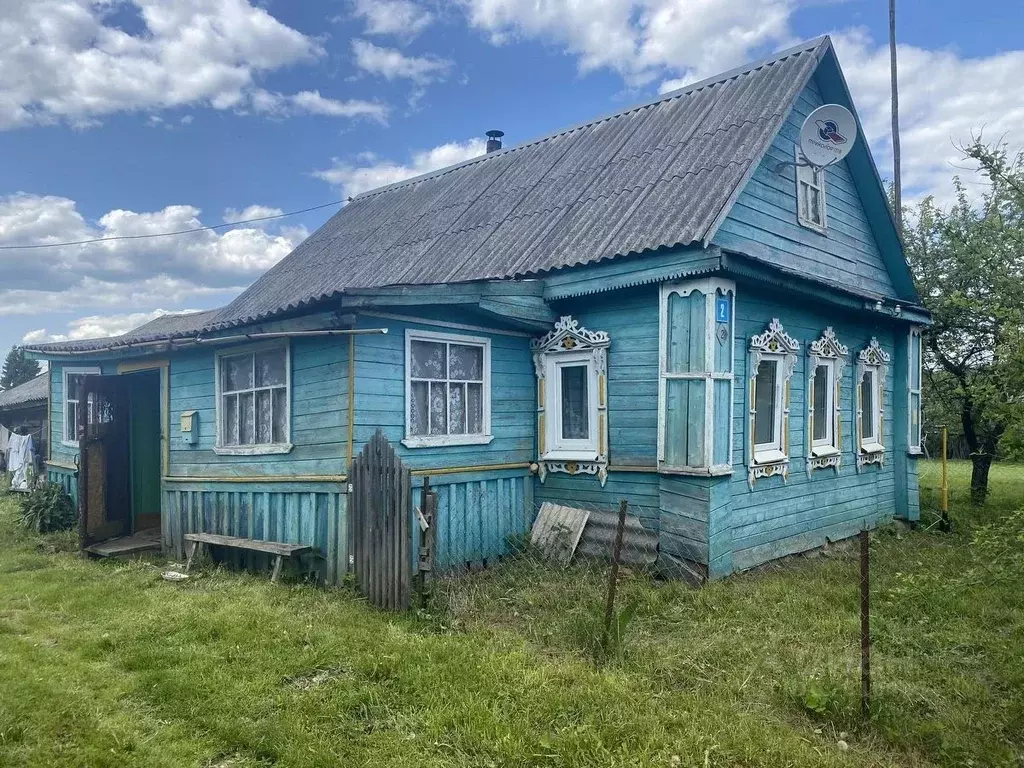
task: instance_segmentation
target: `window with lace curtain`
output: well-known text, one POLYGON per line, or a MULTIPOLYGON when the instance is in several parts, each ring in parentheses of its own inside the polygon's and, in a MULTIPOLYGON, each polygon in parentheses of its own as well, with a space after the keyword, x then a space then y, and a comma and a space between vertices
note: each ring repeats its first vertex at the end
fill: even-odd
POLYGON ((290 364, 288 343, 276 343, 237 350, 226 350, 217 354, 217 438, 216 451, 220 453, 267 453, 286 452, 291 449, 290 436, 290 364))

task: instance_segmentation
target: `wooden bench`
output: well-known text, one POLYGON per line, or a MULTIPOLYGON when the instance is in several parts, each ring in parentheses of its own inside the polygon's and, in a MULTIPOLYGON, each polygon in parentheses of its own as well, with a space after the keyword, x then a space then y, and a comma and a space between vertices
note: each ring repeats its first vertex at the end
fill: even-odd
POLYGON ((196 555, 200 553, 203 547, 208 545, 221 546, 267 553, 274 556, 274 563, 270 582, 277 582, 280 575, 284 558, 289 558, 311 552, 315 548, 310 545, 284 543, 205 533, 187 533, 183 536, 187 544, 187 560, 185 571, 189 570, 196 555))

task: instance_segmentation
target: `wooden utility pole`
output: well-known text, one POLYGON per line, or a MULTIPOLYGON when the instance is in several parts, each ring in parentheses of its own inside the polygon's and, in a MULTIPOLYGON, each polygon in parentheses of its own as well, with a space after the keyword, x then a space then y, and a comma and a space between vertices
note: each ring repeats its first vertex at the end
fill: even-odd
POLYGON ((898 234, 902 239, 903 231, 901 176, 901 156, 899 130, 898 90, 896 32, 896 12, 895 8, 896 0, 889 0, 889 33, 891 76, 891 108, 894 187, 894 210, 898 234))

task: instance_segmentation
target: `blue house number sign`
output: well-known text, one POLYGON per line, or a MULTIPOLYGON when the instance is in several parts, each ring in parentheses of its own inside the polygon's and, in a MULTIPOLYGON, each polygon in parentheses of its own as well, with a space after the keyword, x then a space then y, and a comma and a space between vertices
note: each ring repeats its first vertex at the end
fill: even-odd
POLYGON ((716 322, 721 323, 726 323, 730 321, 731 309, 731 304, 729 296, 720 296, 716 298, 715 312, 716 318, 716 322))

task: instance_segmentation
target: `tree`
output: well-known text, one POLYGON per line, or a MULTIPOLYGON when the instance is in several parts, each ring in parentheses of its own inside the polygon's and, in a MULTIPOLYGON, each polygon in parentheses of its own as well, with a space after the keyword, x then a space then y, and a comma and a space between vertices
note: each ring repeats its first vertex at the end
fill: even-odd
POLYGON ((14 346, 8 354, 0 372, 0 390, 6 390, 27 382, 39 375, 40 371, 40 366, 37 360, 26 359, 23 347, 14 346))
POLYGON ((933 324, 926 334, 926 380, 930 396, 941 399, 950 413, 957 414, 972 458, 971 499, 981 504, 987 496, 989 470, 1001 440, 1011 425, 1019 424, 1024 415, 1024 269, 1019 254, 1024 253, 1024 154, 1009 159, 1003 147, 988 147, 979 140, 963 151, 980 165, 988 181, 980 201, 972 204, 960 179, 953 179, 958 199, 949 211, 940 210, 929 197, 917 207, 915 226, 905 228, 906 251, 925 306, 932 312, 933 324))

